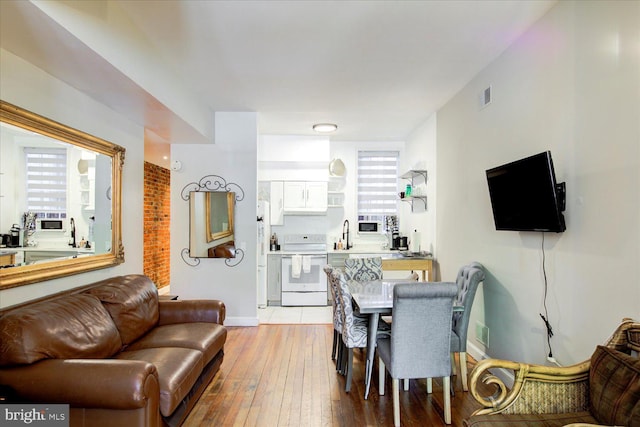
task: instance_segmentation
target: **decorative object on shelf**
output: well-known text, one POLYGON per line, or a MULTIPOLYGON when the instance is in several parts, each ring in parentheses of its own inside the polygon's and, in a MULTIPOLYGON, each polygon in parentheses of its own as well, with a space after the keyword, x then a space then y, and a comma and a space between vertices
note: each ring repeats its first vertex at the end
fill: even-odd
POLYGON ((88 160, 86 159, 80 159, 79 161, 78 159, 77 167, 78 171, 80 174, 84 174, 88 173, 88 160))
POLYGON ((340 177, 344 176, 346 172, 346 168, 342 160, 338 158, 339 159, 333 159, 329 164, 329 172, 331 176, 336 177, 340 177))
MULTIPOLYGON (((182 199, 186 201, 191 201, 191 194, 196 193, 227 192, 232 199, 233 203, 244 200, 244 191, 237 183, 228 183, 223 177, 216 175, 206 175, 197 182, 192 182, 183 187, 181 194, 182 199)), ((225 265, 232 267, 236 266, 244 259, 244 250, 235 247, 233 243, 233 223, 232 221, 234 209, 231 205, 228 212, 229 218, 227 219, 229 227, 229 232, 224 236, 230 235, 232 240, 224 244, 233 244, 233 256, 219 256, 225 259, 225 265)), ((181 252, 181 257, 186 264, 194 267, 200 264, 200 256, 193 256, 191 252, 190 248, 183 248, 181 252)))

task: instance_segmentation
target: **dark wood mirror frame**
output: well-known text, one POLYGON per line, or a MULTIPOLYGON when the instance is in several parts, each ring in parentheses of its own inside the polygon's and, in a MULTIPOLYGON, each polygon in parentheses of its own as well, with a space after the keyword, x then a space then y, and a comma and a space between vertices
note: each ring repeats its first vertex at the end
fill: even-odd
POLYGON ((76 258, 22 266, 0 269, 0 289, 6 289, 81 273, 93 270, 110 267, 124 262, 124 250, 121 229, 122 224, 121 211, 122 171, 125 155, 125 148, 38 115, 6 102, 0 100, 0 121, 15 126, 110 157, 111 161, 111 213, 112 217, 111 236, 111 252, 102 254, 88 255, 76 258))

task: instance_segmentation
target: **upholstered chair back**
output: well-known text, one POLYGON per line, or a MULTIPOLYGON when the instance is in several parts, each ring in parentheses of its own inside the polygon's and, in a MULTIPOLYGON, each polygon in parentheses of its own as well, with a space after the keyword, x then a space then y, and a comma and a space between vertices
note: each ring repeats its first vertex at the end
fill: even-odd
POLYGON ((416 378, 445 377, 450 375, 451 369, 450 341, 453 305, 453 300, 457 292, 455 284, 451 282, 440 282, 427 285, 419 283, 404 283, 394 286, 393 317, 390 340, 388 349, 384 344, 384 340, 379 341, 381 355, 389 351, 389 358, 383 358, 392 377, 405 379, 416 378))
POLYGON ((367 343, 367 331, 366 327, 354 314, 352 297, 348 285, 346 276, 340 269, 334 269, 331 275, 331 279, 335 282, 340 303, 342 320, 342 339, 347 348, 353 348, 366 347, 367 343))
POLYGON ((478 286, 485 278, 484 267, 479 262, 473 262, 462 267, 459 271, 456 280, 457 289, 458 289, 454 304, 464 306, 464 311, 454 313, 452 327, 454 332, 460 339, 460 349, 451 351, 466 351, 467 330, 472 306, 478 286))
POLYGON ((333 322, 334 328, 337 332, 342 333, 342 310, 340 300, 338 296, 337 284, 333 277, 333 273, 336 269, 330 265, 325 265, 323 269, 327 276, 330 291, 333 310, 333 322))
POLYGON ((347 280, 354 280, 362 282, 377 280, 382 279, 383 272, 382 271, 382 261, 381 257, 367 257, 365 258, 347 258, 345 261, 345 267, 344 272, 346 276, 347 280))

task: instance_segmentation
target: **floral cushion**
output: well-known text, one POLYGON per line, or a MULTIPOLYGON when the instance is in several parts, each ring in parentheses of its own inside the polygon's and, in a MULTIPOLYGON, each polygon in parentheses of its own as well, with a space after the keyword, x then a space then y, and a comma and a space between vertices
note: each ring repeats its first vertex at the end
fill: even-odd
POLYGON ((591 414, 602 424, 623 426, 638 425, 637 420, 632 420, 632 411, 635 419, 637 413, 634 409, 640 400, 640 359, 631 356, 619 351, 602 346, 598 346, 592 356, 589 377, 591 414))

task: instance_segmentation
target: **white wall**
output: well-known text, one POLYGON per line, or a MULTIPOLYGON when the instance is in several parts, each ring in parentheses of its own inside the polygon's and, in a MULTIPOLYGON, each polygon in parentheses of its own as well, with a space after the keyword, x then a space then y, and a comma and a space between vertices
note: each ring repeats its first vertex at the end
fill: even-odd
POLYGON ((8 306, 117 275, 142 272, 143 232, 143 129, 108 108, 7 51, 0 50, 0 92, 3 100, 69 126, 120 145, 126 149, 123 173, 122 206, 123 215, 122 234, 125 253, 125 262, 119 266, 0 291, 0 307, 8 306))
MULTIPOLYGON (((420 233, 420 250, 432 252, 437 261, 438 257, 436 241, 436 195, 437 179, 436 156, 437 126, 436 114, 433 114, 414 130, 407 140, 405 150, 401 158, 401 173, 411 169, 427 171, 426 193, 427 197, 426 211, 419 200, 415 200, 413 213, 408 203, 401 203, 402 227, 404 233, 411 237, 411 231, 416 230, 420 233)), ((438 280, 432 277, 428 280, 438 280)), ((437 262, 435 271, 437 275, 437 262)), ((445 281, 451 278, 444 278, 445 281)))
POLYGON ((546 336, 540 315, 543 309, 542 233, 495 231, 485 176, 485 169, 549 149, 552 153, 558 181, 567 181, 567 231, 561 234, 546 233, 545 246, 549 317, 555 334, 551 341, 555 359, 564 365, 588 359, 597 344, 605 340, 624 316, 640 318, 640 191, 640 70, 639 31, 640 2, 590 2, 561 2, 473 80, 438 112, 437 253, 443 277, 453 277, 460 265, 476 259, 487 268, 487 277, 476 298, 469 330, 472 342, 476 320, 490 327, 490 345, 486 352, 495 357, 543 363, 547 355, 546 336), (478 109, 478 95, 490 84, 493 89, 493 102, 486 109, 478 109))
MULTIPOLYGON (((225 303, 227 311, 226 325, 257 325, 257 221, 257 117, 256 113, 215 113, 215 144, 171 144, 171 161, 178 160, 182 163, 182 169, 171 173, 171 293, 178 295, 180 299, 220 299, 225 303), (244 190, 244 199, 236 203, 235 214, 235 238, 237 247, 244 248, 244 259, 234 267, 227 266, 224 259, 200 259, 199 265, 191 266, 182 259, 181 251, 189 246, 189 202, 182 199, 182 192, 190 184, 199 182, 201 178, 208 175, 219 175, 228 183, 235 183, 244 190)), ((187 258, 190 263, 194 260, 187 258)))

